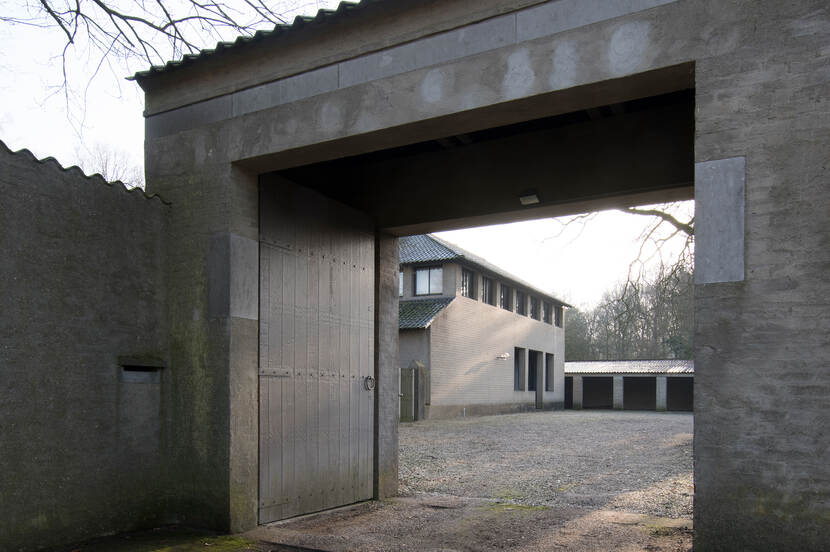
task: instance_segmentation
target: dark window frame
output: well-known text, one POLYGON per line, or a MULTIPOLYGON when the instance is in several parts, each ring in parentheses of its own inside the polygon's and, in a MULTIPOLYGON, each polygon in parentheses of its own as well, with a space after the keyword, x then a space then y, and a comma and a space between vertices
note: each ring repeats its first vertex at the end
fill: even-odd
POLYGON ((555 326, 563 329, 564 315, 564 307, 560 305, 556 305, 554 310, 555 318, 555 326))
POLYGON ((537 320, 541 320, 540 311, 540 302, 539 298, 531 295, 530 298, 530 302, 529 315, 531 319, 537 320))
POLYGON ((517 290, 516 291, 516 299, 515 303, 516 305, 515 312, 520 315, 527 316, 527 293, 517 290))
POLYGON ((552 311, 554 307, 552 303, 548 301, 542 301, 542 316, 543 322, 549 324, 553 324, 553 316, 552 311))
POLYGON ((462 274, 461 295, 471 299, 476 299, 476 275, 474 271, 462 267, 462 274))
POLYGON ((503 309, 509 311, 513 310, 512 292, 512 288, 508 286, 503 283, 500 283, 499 298, 499 306, 503 309))
POLYGON ((495 306, 495 299, 493 291, 494 279, 482 276, 482 301, 488 305, 495 306))

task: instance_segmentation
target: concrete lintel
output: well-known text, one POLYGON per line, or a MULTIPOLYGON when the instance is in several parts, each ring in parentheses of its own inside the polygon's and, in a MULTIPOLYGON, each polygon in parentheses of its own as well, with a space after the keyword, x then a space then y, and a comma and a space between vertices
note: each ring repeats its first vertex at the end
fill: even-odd
POLYGON ((695 235, 695 284, 703 284, 744 281, 745 175, 746 169, 744 156, 725 159, 696 163, 695 168, 695 210, 696 214, 695 235))

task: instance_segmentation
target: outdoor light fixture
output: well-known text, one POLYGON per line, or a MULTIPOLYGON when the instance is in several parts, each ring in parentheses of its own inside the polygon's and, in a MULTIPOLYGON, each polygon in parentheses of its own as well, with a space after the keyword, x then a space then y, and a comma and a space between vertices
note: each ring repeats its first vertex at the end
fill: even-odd
POLYGON ((537 204, 540 202, 538 195, 535 191, 527 191, 520 194, 519 198, 521 205, 526 206, 537 204))
POLYGON ((504 353, 498 354, 496 357, 496 359, 502 360, 506 360, 510 358, 510 354, 506 352, 504 353))

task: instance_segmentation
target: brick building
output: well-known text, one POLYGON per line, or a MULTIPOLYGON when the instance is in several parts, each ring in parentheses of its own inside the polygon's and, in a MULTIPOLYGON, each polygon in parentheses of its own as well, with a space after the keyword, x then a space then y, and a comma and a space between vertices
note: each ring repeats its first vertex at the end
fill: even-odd
POLYGON ((432 235, 416 235, 400 239, 399 308, 399 366, 406 367, 416 360, 422 362, 430 372, 430 384, 426 399, 426 416, 434 418, 518 411, 536 408, 561 408, 564 400, 564 308, 569 305, 457 246, 432 235))

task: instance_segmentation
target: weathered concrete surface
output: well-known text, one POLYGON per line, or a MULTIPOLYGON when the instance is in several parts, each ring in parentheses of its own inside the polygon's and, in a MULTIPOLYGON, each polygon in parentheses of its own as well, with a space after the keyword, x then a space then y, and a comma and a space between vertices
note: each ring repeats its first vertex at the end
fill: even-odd
MULTIPOLYGON (((778 548, 821 549, 827 539, 830 510, 830 467, 821 460, 826 453, 825 412, 820 406, 830 383, 822 370, 830 351, 827 341, 828 254, 826 146, 830 134, 828 42, 830 23, 826 1, 732 2, 679 0, 562 30, 551 19, 550 34, 422 67, 397 58, 402 72, 269 107, 237 117, 203 114, 211 123, 166 135, 147 136, 148 186, 183 202, 171 228, 171 297, 172 359, 179 365, 177 407, 185 423, 176 429, 185 444, 177 459, 184 472, 176 491, 199 520, 227 520, 232 516, 220 506, 228 494, 228 459, 252 440, 228 428, 228 371, 236 362, 229 359, 227 319, 203 320, 207 295, 205 263, 208 237, 221 231, 256 238, 255 174, 620 102, 695 87, 694 161, 701 163, 743 156, 746 164, 743 281, 696 286, 696 546, 700 549, 778 548), (192 423, 191 404, 210 413, 192 423), (228 448, 238 436, 240 448, 228 448)), ((334 63, 335 59, 320 52, 322 26, 304 42, 298 33, 294 46, 269 57, 268 75, 259 83, 240 77, 246 63, 262 63, 264 53, 245 50, 147 81, 147 106, 188 104, 334 63), (239 62, 239 71, 216 71, 239 62)), ((516 22, 534 8, 494 0, 479 10, 473 0, 444 1, 434 12, 401 1, 396 17, 378 7, 374 18, 346 20, 328 38, 343 41, 347 59, 359 56, 358 42, 376 44, 378 51, 404 42, 416 43, 442 30, 435 22, 445 15, 456 27, 516 11, 516 22)), ((547 206, 520 212, 505 195, 494 211, 461 217, 472 201, 486 203, 499 194, 498 186, 475 188, 442 220, 414 224, 418 213, 402 220, 398 233, 586 210, 641 199, 636 183, 609 198, 588 187, 580 197, 569 196, 566 181, 547 206)), ((148 129, 163 123, 161 112, 148 120, 148 129)), ((706 259, 712 255, 704 245, 698 252, 706 259)))
POLYGON ((38 161, 26 150, 13 154, 0 142, 0 365, 3 371, 0 398, 0 550, 33 550, 90 536, 165 522, 169 509, 162 477, 170 423, 164 391, 170 376, 167 367, 155 372, 123 372, 120 364, 165 366, 167 344, 165 276, 165 239, 169 209, 159 198, 147 199, 140 189, 128 193, 120 183, 109 185, 100 177, 86 178, 78 168, 63 170, 54 160, 38 161))
POLYGON ((398 277, 399 271, 398 238, 379 231, 376 240, 376 272, 375 289, 376 319, 375 323, 376 333, 375 360, 377 387, 377 397, 375 407, 375 470, 374 494, 376 499, 392 496, 397 493, 398 479, 398 436, 400 377, 398 362, 398 277))

